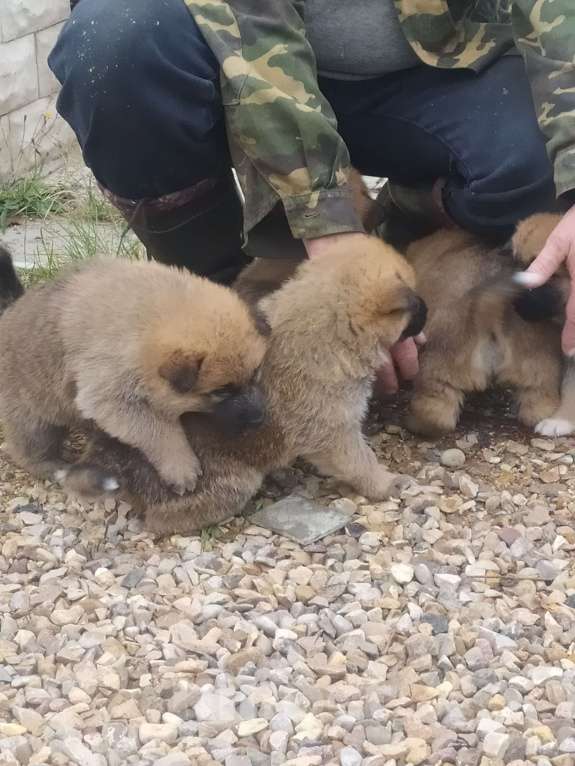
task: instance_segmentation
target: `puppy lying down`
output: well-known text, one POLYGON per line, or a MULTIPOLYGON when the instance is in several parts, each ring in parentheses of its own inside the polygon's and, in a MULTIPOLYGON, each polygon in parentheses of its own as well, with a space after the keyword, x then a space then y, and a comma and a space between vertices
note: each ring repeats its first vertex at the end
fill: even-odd
POLYGON ((412 244, 405 255, 416 271, 418 288, 428 307, 429 313, 426 329, 427 344, 421 358, 421 366, 406 422, 407 427, 415 433, 432 436, 455 429, 466 393, 485 390, 494 383, 514 387, 518 402, 518 417, 525 425, 533 427, 553 415, 559 406, 562 365, 559 325, 546 318, 527 322, 516 310, 517 300, 525 290, 515 275, 536 256, 546 237, 538 235, 539 247, 533 238, 547 220, 547 235, 550 231, 548 217, 537 216, 519 225, 510 248, 489 248, 472 235, 460 230, 441 230, 412 244))
POLYGON ((267 403, 267 420, 261 428, 239 437, 226 437, 200 414, 184 415, 183 426, 204 468, 195 492, 180 496, 173 494, 141 452, 99 433, 93 438, 83 459, 66 476, 65 487, 76 494, 94 498, 119 485, 121 495, 144 510, 147 528, 154 533, 189 533, 237 514, 258 490, 266 473, 289 464, 298 456, 305 458, 323 473, 349 483, 358 493, 377 501, 396 491, 404 480, 381 465, 360 431, 376 370, 386 359, 390 347, 399 339, 420 333, 425 321, 425 306, 415 292, 414 271, 399 254, 374 237, 361 253, 351 256, 346 250, 319 261, 306 262, 283 288, 269 297, 263 305, 273 332, 261 368, 259 381, 267 403))

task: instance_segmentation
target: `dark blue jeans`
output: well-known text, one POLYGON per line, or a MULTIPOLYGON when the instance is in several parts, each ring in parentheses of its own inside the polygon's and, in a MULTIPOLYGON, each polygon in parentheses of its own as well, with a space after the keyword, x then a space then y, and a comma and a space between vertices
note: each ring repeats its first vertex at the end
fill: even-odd
MULTIPOLYGON (((218 65, 182 0, 81 0, 67 22, 48 62, 62 85, 57 108, 76 133, 87 164, 101 183, 117 195, 133 199, 152 198, 189 187, 204 178, 224 176, 230 164, 218 84, 218 65)), ((522 59, 508 55, 479 75, 469 71, 436 69, 423 66, 365 81, 321 80, 320 85, 334 109, 354 164, 365 174, 384 176, 404 185, 423 184, 445 177, 444 201, 449 215, 460 225, 475 232, 505 232, 524 216, 554 206, 552 171, 537 123, 522 59)))

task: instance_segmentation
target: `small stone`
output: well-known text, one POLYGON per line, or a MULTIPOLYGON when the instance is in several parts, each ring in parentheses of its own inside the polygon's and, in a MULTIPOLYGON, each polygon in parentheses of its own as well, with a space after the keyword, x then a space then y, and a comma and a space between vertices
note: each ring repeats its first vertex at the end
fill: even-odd
POLYGON ((296 727, 296 733, 293 738, 297 741, 302 742, 308 740, 312 741, 317 739, 321 736, 323 729, 323 725, 321 721, 312 714, 311 713, 306 715, 296 727))
POLYGON ((482 626, 480 629, 480 636, 488 640, 494 652, 499 653, 507 649, 512 650, 517 647, 517 642, 514 640, 500 633, 493 631, 482 626))
POLYGON ((256 719, 245 720, 239 723, 237 730, 238 736, 243 737, 254 735, 268 727, 268 721, 263 718, 254 718, 256 719))
POLYGON ((563 678, 563 671, 560 667, 546 666, 535 666, 530 672, 530 676, 532 681, 535 686, 540 686, 550 680, 563 678))
POLYGON ((271 749, 282 753, 286 753, 289 737, 288 733, 284 731, 273 731, 270 736, 269 741, 271 749))
POLYGON ((480 719, 477 725, 476 732, 480 739, 483 739, 490 734, 496 732, 500 732, 504 728, 503 724, 490 718, 485 717, 480 719))
POLYGON ((499 538, 509 546, 513 545, 521 536, 521 533, 516 529, 512 527, 506 527, 498 530, 498 534, 499 538))
POLYGON ((398 563, 391 566, 391 574, 395 581, 400 584, 406 584, 412 581, 414 576, 414 568, 410 565, 398 563))
POLYGON ((434 635, 447 633, 449 628, 449 622, 447 616, 430 613, 425 613, 422 617, 421 621, 431 625, 432 629, 434 635))
POLYGON ((170 744, 175 744, 178 738, 178 726, 171 723, 161 723, 157 724, 143 723, 139 727, 139 736, 142 743, 143 744, 153 740, 158 740, 170 744))
POLYGON ((184 752, 174 752, 154 761, 154 766, 193 766, 189 757, 184 752))
POLYGON ((493 732, 487 735, 483 743, 483 753, 490 758, 499 759, 503 759, 510 743, 510 736, 506 734, 498 732, 493 732))
POLYGON ((544 560, 537 561, 536 567, 539 574, 542 579, 548 582, 552 582, 559 574, 559 570, 557 568, 552 562, 544 560))
POLYGON ((0 722, 0 736, 5 737, 14 737, 19 736, 27 732, 27 728, 19 724, 13 723, 6 723, 0 722))
POLYGON ((466 457, 464 452, 457 448, 452 448, 441 452, 440 461, 443 466, 454 469, 460 468, 466 463, 466 457))
POLYGON ((78 623, 84 615, 84 611, 81 606, 73 606, 68 609, 57 609, 53 610, 50 616, 51 621, 56 625, 61 626, 78 623))
POLYGON ((339 756, 340 760, 340 766, 361 766, 362 762, 362 756, 355 748, 351 747, 345 747, 340 750, 339 756))
POLYGON ((432 571, 426 564, 422 563, 415 564, 414 571, 415 577, 420 584, 427 585, 432 585, 434 580, 432 571))
POLYGON ((500 694, 497 694, 489 699, 487 707, 492 712, 501 710, 506 707, 506 701, 504 696, 500 694))
POLYGON ((526 526, 542 526, 551 521, 551 517, 548 508, 541 506, 536 506, 527 511, 523 520, 526 526))
POLYGON ((28 732, 34 736, 38 735, 44 727, 45 723, 44 717, 32 709, 22 707, 20 708, 13 708, 13 714, 16 719, 28 732))
POLYGON ((414 766, 419 766, 425 762, 426 762, 430 753, 430 747, 423 739, 417 738, 409 738, 405 741, 410 745, 406 755, 406 761, 414 766))
POLYGON ((568 737, 564 739, 559 743, 559 751, 562 753, 575 753, 575 737, 568 737))
POLYGON ((466 497, 472 499, 476 497, 478 493, 479 488, 477 484, 470 479, 469 477, 464 475, 459 478, 459 487, 462 494, 466 497))
POLYGON ((75 763, 84 766, 104 766, 105 760, 103 757, 93 753, 78 737, 68 736, 63 740, 62 747, 63 752, 75 763))
POLYGON ((193 706, 197 721, 217 721, 221 722, 230 721, 234 721, 237 717, 233 701, 223 695, 211 692, 207 692, 201 696, 200 700, 193 706))
POLYGON ((447 573, 439 573, 435 575, 435 581, 438 587, 443 587, 453 589, 458 587, 461 582, 461 577, 458 575, 447 573))
POLYGON ((555 741, 555 737, 552 730, 548 726, 544 725, 539 725, 533 727, 529 729, 525 732, 525 736, 528 737, 534 736, 538 738, 544 744, 555 741))

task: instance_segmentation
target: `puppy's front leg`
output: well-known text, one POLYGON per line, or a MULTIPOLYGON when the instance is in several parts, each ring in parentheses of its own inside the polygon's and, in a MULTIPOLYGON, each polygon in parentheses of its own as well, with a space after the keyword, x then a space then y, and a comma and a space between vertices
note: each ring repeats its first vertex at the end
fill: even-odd
POLYGON ((157 471, 161 479, 179 495, 194 490, 198 479, 201 474, 201 466, 186 437, 179 420, 171 422, 159 416, 143 401, 135 405, 129 405, 124 401, 113 400, 107 401, 91 395, 89 389, 79 389, 75 402, 85 418, 93 421, 107 434, 141 451, 157 471))
POLYGON ((383 465, 379 463, 375 454, 365 441, 361 433, 351 431, 346 434, 337 434, 337 444, 323 451, 307 457, 311 463, 317 467, 321 472, 343 481, 351 486, 360 494, 374 501, 382 500, 401 490, 410 481, 407 477, 389 472, 383 465))
POLYGON ((192 449, 179 422, 173 423, 162 421, 157 421, 152 424, 149 440, 144 433, 140 444, 132 444, 140 449, 156 469, 164 482, 175 492, 180 495, 193 491, 202 472, 198 458, 192 449))

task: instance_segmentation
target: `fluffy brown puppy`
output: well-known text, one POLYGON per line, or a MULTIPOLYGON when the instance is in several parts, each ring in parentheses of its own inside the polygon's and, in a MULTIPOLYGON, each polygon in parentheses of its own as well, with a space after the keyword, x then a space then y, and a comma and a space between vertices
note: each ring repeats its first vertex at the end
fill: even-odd
POLYGON ((99 494, 108 481, 119 481, 122 493, 135 505, 145 508, 147 528, 156 533, 189 533, 237 514, 257 491, 266 473, 291 463, 298 456, 304 457, 321 471, 348 483, 359 493, 374 500, 382 500, 398 487, 398 476, 385 469, 363 437, 361 427, 376 370, 387 357, 388 349, 401 338, 420 333, 425 320, 425 306, 416 294, 413 270, 400 255, 374 237, 365 245, 365 249, 350 256, 346 249, 327 258, 302 264, 294 277, 263 303, 273 332, 258 377, 267 403, 267 420, 260 429, 242 438, 227 438, 218 432, 200 415, 185 416, 184 427, 204 469, 195 493, 176 498, 139 452, 103 436, 93 442, 82 462, 67 475, 67 487, 77 493, 93 497, 99 494))
MULTIPOLYGON (((537 257, 551 233, 562 218, 557 214, 539 214, 531 217, 520 223, 512 240, 513 255, 522 265, 527 266, 537 257)), ((575 432, 575 359, 565 358, 561 392, 561 402, 559 407, 551 416, 540 421, 534 430, 545 436, 564 436, 575 432)), ((535 306, 536 310, 561 324, 564 322, 566 305, 569 294, 570 278, 564 266, 544 287, 530 292, 532 296, 539 294, 539 298, 535 306)))
POLYGON ((456 229, 439 231, 410 245, 406 256, 416 271, 418 288, 429 309, 426 331, 427 340, 406 424, 412 432, 433 436, 455 429, 466 392, 484 390, 494 382, 515 387, 519 405, 519 419, 527 425, 533 426, 553 413, 558 405, 561 370, 560 338, 557 326, 548 321, 527 322, 516 313, 513 302, 520 288, 514 281, 514 275, 521 266, 511 256, 511 252, 488 248, 472 235, 456 229))
POLYGON ((266 344, 245 304, 231 290, 156 262, 96 261, 51 283, 27 291, 0 317, 0 410, 9 454, 18 463, 40 477, 52 477, 67 466, 61 459, 61 444, 69 429, 90 421, 109 434, 141 450, 168 486, 181 493, 194 488, 201 468, 181 426, 180 415, 188 411, 204 412, 243 424, 261 422, 264 406, 252 379, 262 360, 266 344))

